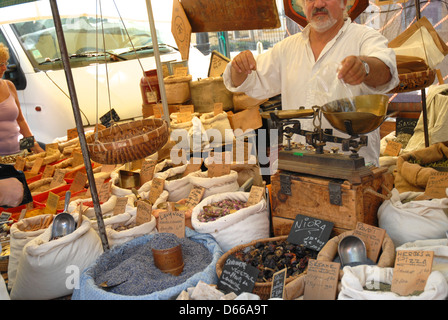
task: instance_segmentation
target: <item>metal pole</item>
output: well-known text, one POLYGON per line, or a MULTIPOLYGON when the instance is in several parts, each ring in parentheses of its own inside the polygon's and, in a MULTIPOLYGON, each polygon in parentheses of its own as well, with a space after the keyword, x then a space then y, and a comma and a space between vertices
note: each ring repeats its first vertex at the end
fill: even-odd
POLYGON ((163 109, 163 113, 164 113, 163 117, 167 122, 169 128, 170 125, 169 110, 167 102, 166 94, 163 76, 163 71, 161 63, 160 55, 157 36, 152 9, 151 0, 146 0, 146 3, 149 21, 154 51, 154 54, 156 63, 159 86, 162 101, 163 109))
POLYGON ((88 149, 83 126, 78 102, 69 60, 65 39, 63 32, 62 25, 56 0, 50 0, 52 12, 62 60, 64 68, 69 91, 71 101, 78 134, 87 175, 91 192, 94 209, 97 220, 99 233, 102 243, 104 251, 110 250, 104 224, 96 186, 93 173, 88 149))
MULTIPOLYGON (((425 143, 425 147, 429 147, 429 139, 428 126, 427 113, 426 96, 426 92, 424 87, 421 91, 422 108, 423 122, 424 133, 425 143)), ((415 0, 415 3, 416 17, 418 21, 421 17, 420 10, 420 4, 419 0, 415 0)))

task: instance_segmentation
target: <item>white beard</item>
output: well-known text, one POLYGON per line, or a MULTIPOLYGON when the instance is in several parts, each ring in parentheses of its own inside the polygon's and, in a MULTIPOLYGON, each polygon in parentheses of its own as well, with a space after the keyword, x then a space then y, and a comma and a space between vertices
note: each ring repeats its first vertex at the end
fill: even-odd
POLYGON ((326 18, 324 17, 317 17, 317 18, 310 21, 309 22, 312 28, 316 30, 318 32, 324 32, 328 30, 336 24, 337 20, 335 19, 330 15, 328 15, 327 19, 324 19, 324 21, 319 21, 323 18, 326 18))

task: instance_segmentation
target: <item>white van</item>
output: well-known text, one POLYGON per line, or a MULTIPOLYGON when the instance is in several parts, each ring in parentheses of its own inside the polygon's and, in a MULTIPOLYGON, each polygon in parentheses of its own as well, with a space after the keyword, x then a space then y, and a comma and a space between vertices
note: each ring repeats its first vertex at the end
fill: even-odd
MULTIPOLYGON (((156 68, 147 9, 145 0, 79 0, 75 1, 57 0, 62 23, 78 101, 84 126, 92 126, 100 122, 99 118, 114 108, 121 120, 134 119, 142 116, 142 98, 140 88, 140 80, 144 71, 156 68)), ((5 78, 12 80, 16 86, 23 112, 37 141, 44 143, 49 143, 60 137, 66 136, 68 130, 76 127, 65 74, 62 62, 49 1, 43 0, 0 9, 0 40, 10 48, 10 58, 5 78)), ((160 56, 161 61, 181 61, 181 56, 177 49, 171 33, 171 23, 172 1, 162 0, 152 0, 152 10, 157 30, 160 56)), ((192 54, 203 55, 196 49, 192 54)))

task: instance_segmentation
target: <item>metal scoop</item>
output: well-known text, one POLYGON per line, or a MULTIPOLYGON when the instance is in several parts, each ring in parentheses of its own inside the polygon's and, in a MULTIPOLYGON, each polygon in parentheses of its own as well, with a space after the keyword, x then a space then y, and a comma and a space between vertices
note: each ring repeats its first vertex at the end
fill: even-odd
POLYGON ((51 240, 68 235, 74 231, 76 227, 76 223, 73 216, 67 212, 68 206, 70 201, 71 193, 70 191, 67 191, 65 197, 64 211, 56 215, 53 221, 52 233, 51 240))
POLYGON ((338 245, 338 251, 342 266, 342 267, 347 266, 352 266, 362 264, 369 264, 367 257, 365 244, 359 237, 352 235, 348 235, 341 240, 338 245))

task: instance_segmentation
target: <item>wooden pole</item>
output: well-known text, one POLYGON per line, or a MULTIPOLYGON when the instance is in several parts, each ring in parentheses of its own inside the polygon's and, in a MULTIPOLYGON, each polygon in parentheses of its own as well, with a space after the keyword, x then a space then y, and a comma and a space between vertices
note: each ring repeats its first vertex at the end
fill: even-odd
MULTIPOLYGON (((421 91, 422 110, 423 120, 424 135, 425 143, 425 147, 429 147, 429 139, 428 126, 427 113, 426 96, 426 92, 424 87, 421 91)), ((421 17, 420 10, 420 4, 419 0, 415 0, 415 3, 416 17, 418 21, 421 17)))
POLYGON ((102 242, 103 250, 105 251, 109 250, 109 246, 99 200, 88 149, 78 102, 70 65, 65 39, 63 32, 62 25, 56 0, 50 0, 50 3, 61 55, 69 91, 71 101, 78 134, 87 175, 91 192, 94 209, 97 220, 99 234, 102 242))

